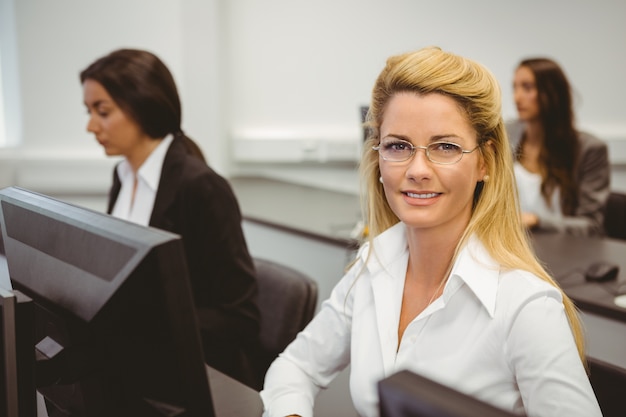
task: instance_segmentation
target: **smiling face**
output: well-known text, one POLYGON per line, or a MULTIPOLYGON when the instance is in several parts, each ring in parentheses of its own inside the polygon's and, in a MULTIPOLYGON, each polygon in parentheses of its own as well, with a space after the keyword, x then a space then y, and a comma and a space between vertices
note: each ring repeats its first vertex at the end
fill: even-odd
MULTIPOLYGON (((399 219, 403 221, 409 228, 461 232, 470 220, 474 193, 477 182, 482 180, 486 172, 480 150, 465 154, 456 164, 442 165, 429 161, 424 150, 417 149, 412 158, 403 162, 395 162, 387 161, 379 157, 379 165, 386 197, 389 205, 399 219)), ((456 143, 466 150, 473 150, 478 145, 475 131, 454 99, 440 94, 419 95, 415 93, 398 93, 389 100, 380 129, 381 142, 396 139, 406 140, 416 146, 426 146, 431 143, 443 141, 456 143)))
POLYGON ((103 147, 108 156, 119 155, 132 159, 134 155, 140 153, 151 140, 134 120, 126 115, 111 97, 103 86, 97 81, 86 79, 83 84, 83 93, 84 103, 89 114, 89 119, 86 130, 94 134, 97 140, 103 147))
POLYGON ((536 85, 535 76, 529 67, 519 66, 515 72, 513 85, 514 99, 518 113, 519 118, 524 121, 532 121, 538 118, 540 113, 538 95, 538 91, 536 85))

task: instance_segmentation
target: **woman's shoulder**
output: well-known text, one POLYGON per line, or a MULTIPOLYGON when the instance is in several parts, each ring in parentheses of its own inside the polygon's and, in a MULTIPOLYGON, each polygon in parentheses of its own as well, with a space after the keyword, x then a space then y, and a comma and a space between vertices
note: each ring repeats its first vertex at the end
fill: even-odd
POLYGON ((220 199, 225 205, 227 201, 237 201, 229 181, 214 170, 198 157, 187 153, 178 153, 164 163, 163 168, 162 178, 160 186, 172 187, 176 189, 179 195, 186 195, 193 199, 210 198, 211 200, 220 199))
POLYGON ((167 173, 174 172, 184 179, 196 179, 202 177, 216 181, 224 181, 224 178, 216 172, 202 159, 198 156, 188 152, 185 146, 179 139, 175 139, 168 150, 164 163, 163 168, 167 173))
POLYGON ((562 295, 560 290, 551 283, 544 280, 531 272, 519 269, 505 270, 500 274, 499 291, 499 298, 507 299, 505 302, 511 305, 520 304, 524 304, 539 297, 546 297, 553 298, 559 302, 562 302, 562 295))
POLYGON ((581 151, 585 152, 583 151, 590 149, 608 149, 608 146, 606 142, 595 135, 589 132, 580 129, 577 133, 579 142, 581 147, 581 151))

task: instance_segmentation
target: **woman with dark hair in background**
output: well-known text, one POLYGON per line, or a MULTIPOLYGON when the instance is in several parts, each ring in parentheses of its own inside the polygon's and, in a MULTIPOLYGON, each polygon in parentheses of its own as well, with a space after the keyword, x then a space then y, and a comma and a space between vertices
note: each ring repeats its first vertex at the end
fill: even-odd
POLYGON ((576 129, 570 85, 563 71, 555 61, 545 58, 532 58, 521 61, 516 70, 513 85, 515 102, 520 119, 507 125, 508 134, 515 154, 515 171, 520 197, 523 223, 527 228, 549 230, 579 235, 600 235, 604 234, 603 223, 605 206, 610 192, 610 170, 607 145, 598 138, 576 129))
POLYGON ((204 348, 206 363, 246 384, 250 382, 245 368, 244 351, 257 345, 259 326, 259 312, 256 304, 257 288, 254 266, 243 235, 239 206, 228 182, 207 165, 200 149, 181 129, 181 105, 173 77, 162 61, 153 54, 143 50, 120 49, 98 59, 80 73, 84 99, 89 115, 87 130, 93 134, 109 156, 119 155, 124 158, 115 168, 108 204, 108 214, 134 222, 166 230, 182 236, 204 348))

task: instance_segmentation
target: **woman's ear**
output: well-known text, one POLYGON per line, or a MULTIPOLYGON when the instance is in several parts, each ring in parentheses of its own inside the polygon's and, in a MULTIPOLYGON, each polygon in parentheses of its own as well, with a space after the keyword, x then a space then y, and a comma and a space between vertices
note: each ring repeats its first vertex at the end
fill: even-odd
POLYGON ((482 146, 481 149, 479 165, 479 181, 487 181, 489 177, 488 173, 489 174, 486 161, 486 157, 492 157, 494 151, 493 147, 493 143, 491 140, 487 140, 482 146))

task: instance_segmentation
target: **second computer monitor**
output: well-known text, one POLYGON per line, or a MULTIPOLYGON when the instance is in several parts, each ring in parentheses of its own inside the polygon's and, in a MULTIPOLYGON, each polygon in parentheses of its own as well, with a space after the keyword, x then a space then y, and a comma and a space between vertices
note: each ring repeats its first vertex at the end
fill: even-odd
POLYGON ((406 370, 397 373, 379 382, 380 416, 385 417, 520 417, 510 412, 503 410, 420 375, 406 370))

